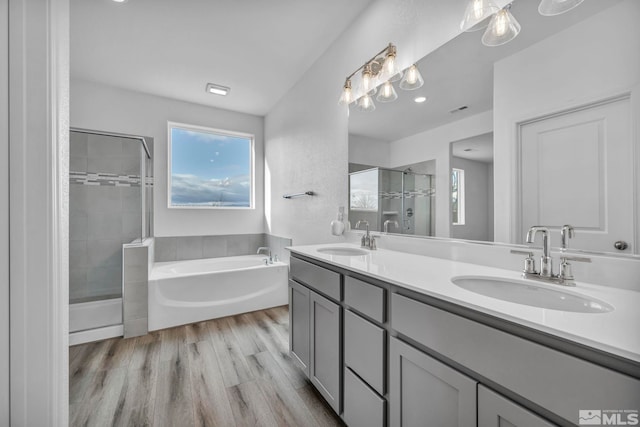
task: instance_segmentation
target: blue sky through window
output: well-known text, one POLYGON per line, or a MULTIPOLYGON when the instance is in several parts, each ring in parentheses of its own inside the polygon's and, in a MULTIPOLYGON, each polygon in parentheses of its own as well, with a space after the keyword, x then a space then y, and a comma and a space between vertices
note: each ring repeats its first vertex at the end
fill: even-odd
POLYGON ((251 207, 251 171, 252 139, 249 137, 220 134, 211 131, 191 129, 171 126, 171 206, 251 207))

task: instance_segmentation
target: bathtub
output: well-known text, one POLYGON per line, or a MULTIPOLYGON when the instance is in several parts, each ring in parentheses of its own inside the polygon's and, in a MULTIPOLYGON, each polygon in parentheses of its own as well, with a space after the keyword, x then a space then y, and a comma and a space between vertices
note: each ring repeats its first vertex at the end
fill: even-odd
POLYGON ((281 262, 265 265, 265 255, 247 255, 230 257, 154 263, 148 282, 148 327, 150 331, 212 319, 287 304, 288 300, 288 265, 281 262))

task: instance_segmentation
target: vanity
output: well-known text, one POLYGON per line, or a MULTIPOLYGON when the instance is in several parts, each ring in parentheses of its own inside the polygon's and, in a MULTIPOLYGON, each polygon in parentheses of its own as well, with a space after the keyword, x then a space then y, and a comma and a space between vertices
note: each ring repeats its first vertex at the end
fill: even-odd
POLYGON ((629 332, 636 330, 640 320, 637 308, 640 298, 637 292, 582 283, 570 289, 522 280, 519 272, 389 250, 368 251, 349 244, 292 247, 290 279, 290 356, 332 408, 350 426, 571 426, 599 411, 620 425, 635 425, 640 407, 640 339, 629 332), (482 284, 484 279, 523 287, 522 303, 500 299, 482 284))

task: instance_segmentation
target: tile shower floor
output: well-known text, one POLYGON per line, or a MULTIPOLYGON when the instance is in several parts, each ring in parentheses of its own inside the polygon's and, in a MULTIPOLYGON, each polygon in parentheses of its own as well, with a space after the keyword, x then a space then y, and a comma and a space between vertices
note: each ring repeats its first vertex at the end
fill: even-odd
POLYGON ((128 339, 114 339, 75 346, 69 349, 70 401, 70 426, 300 426, 342 426, 341 422, 302 374, 293 364, 288 354, 288 308, 284 306, 155 332, 143 337, 128 339))

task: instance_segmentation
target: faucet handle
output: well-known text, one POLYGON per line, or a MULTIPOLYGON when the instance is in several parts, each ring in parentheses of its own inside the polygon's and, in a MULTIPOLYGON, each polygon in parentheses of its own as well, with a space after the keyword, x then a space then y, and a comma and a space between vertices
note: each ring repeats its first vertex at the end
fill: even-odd
POLYGON ((592 262, 590 258, 585 257, 569 256, 561 256, 561 260, 564 262, 569 261, 573 261, 580 262, 591 263, 592 262))
POLYGON ((526 255, 529 257, 533 257, 533 252, 529 251, 515 250, 511 250, 510 253, 513 254, 526 255))
POLYGON ((513 250, 509 251, 513 254, 526 255, 527 257, 525 260, 524 264, 523 273, 528 274, 536 274, 535 263, 535 261, 533 257, 533 253, 529 251, 513 250))

